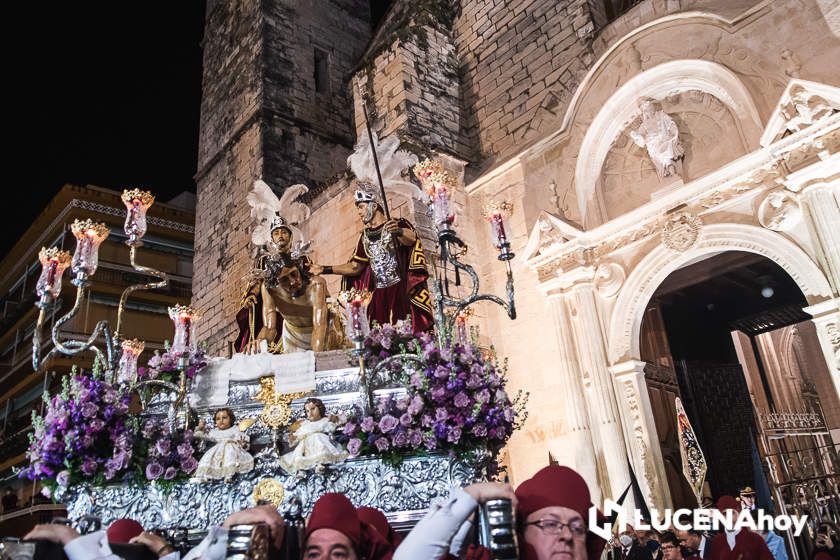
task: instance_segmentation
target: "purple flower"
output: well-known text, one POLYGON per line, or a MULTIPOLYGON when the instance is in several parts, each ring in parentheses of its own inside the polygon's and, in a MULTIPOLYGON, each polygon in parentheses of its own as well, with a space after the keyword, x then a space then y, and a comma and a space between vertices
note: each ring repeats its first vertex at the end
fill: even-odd
POLYGON ((485 437, 487 434, 487 427, 483 424, 475 424, 472 428, 472 432, 475 436, 480 437, 485 437))
POLYGON ((344 435, 349 436, 353 435, 356 431, 358 425, 353 422, 347 422, 344 426, 342 432, 344 435))
POLYGON ((409 413, 407 412, 400 416, 400 425, 407 427, 411 425, 413 421, 413 416, 409 413))
POLYGON ((376 446, 377 450, 381 452, 389 449, 390 445, 388 439, 384 437, 378 437, 374 442, 375 447, 376 446))
POLYGON ((197 468, 198 464, 194 457, 187 457, 181 461, 180 465, 182 471, 188 474, 192 473, 197 468))
POLYGON ((347 450, 351 457, 355 457, 358 456, 361 449, 362 441, 357 438, 351 438, 347 444, 347 450))
POLYGON ((423 409, 424 404, 422 398, 419 396, 414 396, 408 408, 408 412, 412 415, 418 415, 423 409))
POLYGON ((372 416, 367 416, 361 421, 360 425, 363 432, 368 433, 372 432, 374 428, 375 424, 374 420, 372 416))
POLYGON ((91 457, 86 457, 81 466, 81 472, 86 476, 92 476, 96 472, 98 465, 95 459, 91 457))
POLYGON ((469 406, 470 400, 468 396, 462 391, 462 392, 457 393, 453 400, 456 407, 461 408, 465 408, 469 406))
POLYGON ((98 413, 99 409, 95 403, 91 402, 85 402, 81 407, 81 411, 83 416, 87 418, 92 418, 98 413))
POLYGON ((146 466, 145 473, 148 480, 155 480, 159 478, 163 474, 164 470, 163 466, 156 462, 151 462, 146 466))
POLYGON ((188 442, 184 442, 177 446, 177 452, 180 459, 185 459, 192 456, 194 452, 192 445, 188 442))
POLYGON ((166 480, 170 480, 174 479, 177 475, 177 470, 175 467, 171 466, 166 469, 166 470, 164 474, 164 479, 166 480))
POLYGON ((441 422, 446 421, 449 417, 449 413, 444 407, 440 407, 435 410, 435 421, 441 422))
POLYGON ((437 366, 434 372, 434 376, 439 379, 444 379, 448 378, 450 374, 450 370, 448 368, 441 366, 437 366))
POLYGON ((70 479, 70 472, 66 470, 63 470, 56 475, 56 483, 60 486, 65 488, 69 485, 70 479))
POLYGON ((431 451, 437 448, 437 441, 436 437, 432 434, 427 434, 423 436, 423 443, 427 450, 431 451))
POLYGON ((41 493, 45 498, 49 498, 48 499, 52 497, 52 492, 50 488, 46 486, 45 486, 41 488, 41 493))
POLYGON ((409 440, 407 433, 402 431, 394 433, 392 440, 394 447, 402 448, 408 446, 409 440))
POLYGON ((421 445, 422 441, 422 433, 418 430, 411 430, 409 433, 409 441, 412 448, 417 448, 421 445))
POLYGON ((389 414, 386 414, 380 419, 379 424, 379 428, 382 433, 387 433, 393 430, 398 424, 398 420, 393 416, 389 414))
POLYGON ((421 418, 421 426, 425 427, 427 428, 432 426, 434 422, 434 418, 430 415, 428 414, 424 414, 421 418))
POLYGON ((156 442, 155 447, 156 450, 159 455, 164 456, 168 455, 171 449, 171 441, 168 439, 161 439, 156 442))
POLYGON ((461 434, 461 428, 454 426, 449 429, 447 436, 447 441, 451 443, 456 443, 460 440, 461 434))
POLYGON ((432 389, 431 394, 432 400, 439 402, 445 400, 446 396, 446 389, 442 387, 436 387, 432 389))

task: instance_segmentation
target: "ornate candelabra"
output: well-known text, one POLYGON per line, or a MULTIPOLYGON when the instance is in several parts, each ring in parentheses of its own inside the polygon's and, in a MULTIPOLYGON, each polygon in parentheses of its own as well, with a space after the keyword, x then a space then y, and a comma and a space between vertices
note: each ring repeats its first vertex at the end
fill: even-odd
POLYGON ((155 199, 150 193, 135 189, 123 191, 122 198, 128 210, 124 229, 129 240, 131 265, 140 273, 158 277, 160 281, 154 283, 133 285, 124 291, 119 302, 117 317, 117 329, 113 335, 108 321, 103 320, 98 322, 86 340, 61 339, 61 328, 77 315, 88 294, 91 278, 98 268, 98 251, 101 244, 109 235, 110 229, 103 223, 96 223, 89 219, 73 221, 71 231, 78 242, 72 259, 68 259, 69 253, 53 248, 42 248, 39 257, 42 264, 42 273, 35 290, 40 299, 36 304, 40 311, 33 337, 33 369, 38 370, 45 361, 56 354, 75 355, 85 351, 94 352, 113 382, 118 358, 114 348, 118 341, 120 324, 128 295, 135 290, 165 287, 168 283, 165 273, 136 264, 136 248, 142 244, 140 240, 146 231, 146 212, 155 199), (67 313, 56 321, 51 332, 53 347, 46 355, 42 355, 42 331, 48 313, 55 309, 61 289, 62 274, 69 264, 74 277, 70 282, 77 287, 74 307, 67 313), (104 342, 104 351, 96 344, 100 336, 104 342))
POLYGON ((442 346, 450 343, 457 334, 457 322, 464 319, 468 307, 479 301, 490 301, 504 308, 511 319, 516 319, 513 278, 510 262, 515 256, 510 250, 510 244, 505 230, 504 221, 512 212, 512 204, 505 202, 488 204, 485 208, 484 214, 491 226, 494 246, 499 250, 498 260, 505 263, 507 272, 506 289, 506 301, 495 295, 479 293, 479 278, 473 267, 460 261, 460 257, 466 252, 467 244, 458 237, 454 229, 455 214, 450 201, 450 197, 456 183, 455 178, 445 171, 440 163, 426 159, 414 166, 414 172, 430 197, 432 214, 438 233, 438 241, 440 249, 440 259, 444 266, 444 274, 439 274, 432 286, 436 304, 435 320, 439 342, 442 346), (444 289, 445 268, 448 263, 457 271, 466 273, 469 277, 472 285, 470 293, 465 297, 458 299, 452 297, 444 289))

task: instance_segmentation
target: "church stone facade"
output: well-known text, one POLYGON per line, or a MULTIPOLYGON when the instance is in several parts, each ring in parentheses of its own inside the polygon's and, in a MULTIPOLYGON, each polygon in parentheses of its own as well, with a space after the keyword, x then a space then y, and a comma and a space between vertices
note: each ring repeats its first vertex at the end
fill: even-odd
MULTIPOLYGON (((497 308, 479 307, 476 322, 501 355, 510 358, 511 385, 530 392, 530 418, 509 445, 508 466, 514 482, 525 478, 552 459, 580 470, 595 490, 595 499, 614 498, 628 485, 631 464, 649 504, 662 507, 672 504, 640 348, 640 331, 646 304, 660 283, 676 269, 726 251, 747 251, 774 260, 794 279, 804 295, 835 390, 840 383, 840 6, 824 0, 645 0, 634 3, 587 0, 464 0, 396 1, 373 30, 365 1, 242 0, 208 3, 199 166, 193 303, 205 312, 200 334, 216 353, 226 353, 248 260, 249 220, 245 194, 259 176, 279 189, 301 181, 311 186, 313 215, 307 227, 319 263, 337 264, 351 255, 359 227, 342 169, 356 137, 364 131, 363 102, 379 135, 398 134, 406 148, 440 158, 462 181, 456 226, 471 246, 468 259, 480 272, 483 292, 503 293, 505 277, 480 211, 489 200, 509 200, 516 206, 510 224, 519 318, 511 322, 497 308)), ((393 210, 417 223, 433 254, 433 236, 422 208, 403 204, 393 210)), ((840 412, 827 412, 830 427, 840 436, 840 412)))

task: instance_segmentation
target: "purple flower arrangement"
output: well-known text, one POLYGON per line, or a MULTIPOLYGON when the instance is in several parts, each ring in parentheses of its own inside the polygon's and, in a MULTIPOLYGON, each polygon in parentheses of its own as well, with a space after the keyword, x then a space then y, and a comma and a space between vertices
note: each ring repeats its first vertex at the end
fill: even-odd
POLYGON ((141 473, 139 479, 144 480, 165 483, 187 477, 195 471, 198 465, 196 457, 196 442, 192 430, 179 430, 172 432, 165 421, 153 418, 145 421, 142 427, 141 434, 142 438, 138 438, 138 448, 136 449, 138 457, 138 469, 141 473))
POLYGON ((79 375, 76 370, 63 379, 61 392, 51 397, 44 395, 45 413, 42 417, 33 413, 32 423, 34 428, 27 453, 29 465, 20 471, 20 477, 42 481, 48 492, 69 487, 73 483, 85 480, 101 483, 106 481, 121 480, 131 469, 135 436, 133 423, 129 413, 129 396, 101 379, 97 367, 92 375, 79 375))
MULTIPOLYGON (((138 367, 138 375, 139 379, 164 379, 172 382, 176 381, 177 374, 180 370, 179 366, 180 356, 167 348, 167 351, 162 354, 155 353, 148 361, 146 367, 138 367)), ((207 365, 205 350, 200 346, 186 354, 188 358, 186 372, 186 376, 190 379, 194 378, 197 373, 207 365)))
POLYGON ((384 359, 398 353, 412 354, 420 358, 422 365, 412 368, 395 360, 389 370, 406 388, 405 396, 379 401, 370 415, 356 414, 346 420, 339 435, 351 456, 376 454, 393 463, 398 463, 404 455, 440 451, 462 456, 482 450, 488 451, 491 458, 487 467, 491 475, 495 469, 495 458, 512 434, 525 421, 527 394, 520 393, 512 400, 507 394, 505 368, 500 368, 479 349, 470 344, 454 343, 442 349, 433 337, 423 334, 416 336, 411 333, 410 324, 401 323, 373 328, 364 343, 365 360, 372 367, 384 359))

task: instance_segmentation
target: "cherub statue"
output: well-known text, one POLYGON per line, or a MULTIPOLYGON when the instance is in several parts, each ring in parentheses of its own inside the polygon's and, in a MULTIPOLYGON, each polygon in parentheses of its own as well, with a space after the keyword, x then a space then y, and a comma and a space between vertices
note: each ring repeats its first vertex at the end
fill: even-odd
POLYGON ((323 465, 343 461, 348 455, 346 451, 332 441, 331 434, 335 431, 336 427, 334 420, 326 415, 326 408, 323 402, 317 398, 308 398, 304 406, 306 418, 293 424, 289 436, 289 442, 295 447, 280 458, 280 466, 289 473, 293 474, 313 468, 319 469, 323 465))
POLYGON ((266 182, 257 180, 247 199, 257 223, 252 234, 252 242, 255 248, 255 265, 247 288, 243 296, 243 306, 237 316, 241 332, 235 344, 238 352, 257 352, 264 340, 269 351, 277 353, 310 350, 318 351, 340 348, 345 344, 340 314, 328 307, 326 283, 322 278, 312 276, 309 271, 311 263, 307 255, 308 244, 302 241, 302 232, 295 226, 309 217, 309 210, 304 203, 296 202, 297 198, 309 190, 303 185, 294 185, 288 188, 279 200, 266 182))
POLYGON ((254 459, 247 450, 251 439, 243 432, 254 423, 250 419, 242 421, 238 426, 233 411, 229 408, 221 408, 214 413, 214 429, 208 431, 205 420, 200 420, 195 433, 196 437, 216 442, 214 446, 207 450, 201 458, 195 473, 194 477, 201 481, 217 480, 221 479, 230 480, 235 474, 248 472, 254 468, 254 459))
POLYGON ((645 147, 660 179, 674 175, 682 175, 681 162, 684 157, 684 149, 679 139, 679 131, 674 120, 660 108, 656 107, 654 99, 644 98, 639 103, 642 121, 638 129, 630 132, 630 136, 638 146, 645 147))

